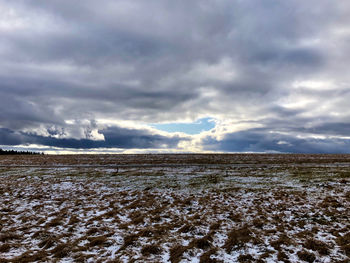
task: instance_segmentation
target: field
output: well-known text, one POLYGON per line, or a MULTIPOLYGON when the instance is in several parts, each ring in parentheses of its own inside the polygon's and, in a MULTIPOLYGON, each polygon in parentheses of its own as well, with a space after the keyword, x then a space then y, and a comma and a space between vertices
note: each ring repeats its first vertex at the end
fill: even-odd
POLYGON ((350 155, 304 155, 238 154, 196 155, 179 154, 175 155, 83 155, 61 156, 0 156, 0 262, 228 262, 350 262, 350 155))

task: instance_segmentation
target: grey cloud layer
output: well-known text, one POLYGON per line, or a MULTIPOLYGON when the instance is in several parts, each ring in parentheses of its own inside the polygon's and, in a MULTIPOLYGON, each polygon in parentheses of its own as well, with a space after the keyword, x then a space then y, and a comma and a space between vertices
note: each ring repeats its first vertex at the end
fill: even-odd
POLYGON ((104 140, 81 139, 65 138, 60 138, 43 136, 21 132, 15 132, 11 130, 2 128, 0 131, 0 145, 18 145, 33 144, 53 147, 75 149, 109 148, 119 148, 126 149, 139 148, 144 149, 161 148, 176 148, 180 140, 179 136, 167 137, 155 134, 152 134, 145 130, 138 130, 115 127, 111 127, 104 130, 98 131, 104 135, 104 140))
POLYGON ((254 129, 245 131, 228 134, 220 140, 215 140, 214 138, 208 137, 203 140, 203 146, 205 150, 213 151, 234 152, 274 152, 297 153, 349 153, 350 141, 349 139, 334 138, 319 139, 315 138, 298 138, 297 136, 293 135, 277 133, 264 129, 254 129))
MULTIPOLYGON (((339 145, 334 136, 349 136, 350 111, 348 107, 350 81, 348 76, 350 27, 350 3, 326 0, 316 1, 284 1, 262 0, 232 1, 216 0, 194 1, 128 1, 33 1, 26 0, 18 1, 0 0, 0 59, 0 127, 10 132, 7 136, 13 141, 29 143, 36 136, 27 134, 29 130, 48 129, 53 126, 66 129, 67 120, 98 119, 131 120, 144 123, 169 122, 210 116, 219 119, 258 123, 264 127, 259 133, 261 144, 251 143, 249 137, 253 133, 249 129, 241 132, 240 141, 226 140, 232 135, 226 134, 222 142, 207 139, 203 140, 203 149, 234 151, 246 149, 261 151, 270 149, 269 143, 274 144, 269 138, 268 132, 283 132, 291 135, 281 140, 297 146, 291 148, 282 143, 272 150, 302 152, 301 141, 296 142, 296 136, 307 134, 324 135, 328 139, 310 141, 310 151, 327 151, 332 143, 339 145)), ((37 141, 41 144, 75 148, 104 147, 87 138, 55 138, 37 134, 37 141)), ((114 135, 107 133, 106 144, 118 147, 151 148, 166 139, 163 134, 158 141, 152 136, 131 142, 114 130, 126 143, 107 143, 114 135)), ((178 145, 169 137, 168 147, 172 148, 178 145)), ((145 131, 139 130, 137 138, 145 131)))

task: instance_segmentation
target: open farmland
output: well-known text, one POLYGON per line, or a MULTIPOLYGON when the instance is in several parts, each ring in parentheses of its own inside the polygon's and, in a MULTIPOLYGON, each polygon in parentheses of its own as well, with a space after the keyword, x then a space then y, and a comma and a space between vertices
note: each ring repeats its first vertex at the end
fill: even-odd
POLYGON ((350 262, 350 155, 286 155, 254 154, 182 155, 84 155, 62 156, 0 156, 0 262, 205 262, 350 262))

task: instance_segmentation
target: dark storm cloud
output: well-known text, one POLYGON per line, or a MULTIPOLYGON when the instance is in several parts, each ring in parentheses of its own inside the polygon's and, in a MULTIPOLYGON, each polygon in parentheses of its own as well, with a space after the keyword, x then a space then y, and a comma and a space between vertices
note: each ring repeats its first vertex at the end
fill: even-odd
MULTIPOLYGON (((299 0, 285 1, 264 0, 230 1, 221 0, 187 1, 127 0, 109 1, 22 0, 18 1, 0 0, 0 128, 14 132, 6 134, 13 141, 18 135, 18 140, 28 143, 35 138, 41 144, 76 148, 103 147, 126 147, 135 146, 149 148, 161 145, 165 135, 158 140, 154 135, 136 141, 124 136, 125 144, 112 136, 100 123, 111 125, 121 120, 126 120, 144 124, 162 122, 166 123, 210 117, 220 120, 245 123, 254 123, 264 127, 259 133, 263 142, 267 131, 281 131, 294 134, 348 136, 350 115, 348 108, 350 81, 347 73, 350 60, 348 40, 350 36, 349 3, 324 0, 303 1, 299 0), (96 119, 95 129, 104 130, 106 142, 93 140, 69 129, 70 121, 81 122, 96 119), (53 126, 63 132, 59 140, 54 138, 57 134, 53 126)), ((300 145, 292 137, 283 139, 294 145, 300 145)), ((269 144, 252 144, 259 151, 269 144)), ((169 137, 168 147, 176 147, 178 143, 171 143, 173 138, 169 137)), ((285 143, 281 149, 288 150, 285 143)), ((141 133, 134 138, 142 138, 141 133)), ((227 149, 222 144, 219 149, 227 149)))
MULTIPOLYGON (((34 144, 45 146, 56 147, 60 148, 81 149, 104 148, 142 149, 161 148, 175 148, 181 139, 178 136, 168 137, 156 134, 152 134, 145 130, 128 129, 117 127, 110 127, 98 132, 104 135, 105 139, 103 140, 79 139, 49 137, 45 136, 41 136, 33 134, 21 132, 17 132, 7 129, 0 129, 0 145, 11 145, 15 146, 19 145, 34 144)), ((52 132, 52 135, 58 133, 52 132)))
POLYGON ((204 150, 214 151, 235 152, 273 152, 296 153, 349 153, 350 139, 328 138, 323 139, 313 138, 299 138, 294 134, 287 135, 274 132, 264 129, 253 129, 249 130, 226 134, 225 137, 219 140, 211 137, 207 137, 203 139, 204 150))
POLYGON ((8 129, 2 128, 0 130, 0 143, 4 145, 19 145, 23 143, 24 139, 22 135, 14 132, 14 131, 8 129))

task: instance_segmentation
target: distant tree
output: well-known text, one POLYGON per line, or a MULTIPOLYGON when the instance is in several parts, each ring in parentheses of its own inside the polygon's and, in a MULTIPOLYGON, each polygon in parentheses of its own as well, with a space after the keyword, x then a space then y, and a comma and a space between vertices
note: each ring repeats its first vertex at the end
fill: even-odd
POLYGON ((43 155, 44 153, 39 152, 23 151, 8 150, 4 150, 0 148, 0 155, 43 155))

